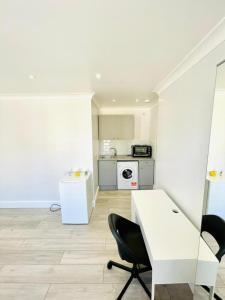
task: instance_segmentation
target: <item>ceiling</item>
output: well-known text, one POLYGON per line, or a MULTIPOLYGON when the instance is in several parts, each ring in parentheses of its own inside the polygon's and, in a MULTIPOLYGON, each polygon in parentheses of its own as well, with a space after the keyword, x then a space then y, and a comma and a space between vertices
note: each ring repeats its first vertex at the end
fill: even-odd
POLYGON ((21 94, 67 94, 95 92, 97 100, 101 106, 123 105, 148 105, 143 100, 148 99, 154 102, 155 96, 151 92, 158 82, 164 78, 225 14, 225 0, 219 0, 94 0, 0 0, 0 39, 1 43, 0 70, 0 93, 21 94), (96 79, 96 73, 101 74, 101 79, 96 79), (113 98, 117 102, 112 102, 113 98), (139 102, 134 101, 139 98, 139 102))

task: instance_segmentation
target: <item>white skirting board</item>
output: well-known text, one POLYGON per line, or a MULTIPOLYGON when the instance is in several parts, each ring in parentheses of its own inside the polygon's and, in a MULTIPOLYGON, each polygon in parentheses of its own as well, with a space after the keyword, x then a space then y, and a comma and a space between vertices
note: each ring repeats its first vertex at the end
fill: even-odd
POLYGON ((0 209, 3 208, 51 208, 49 207, 53 204, 60 204, 59 202, 55 201, 0 201, 0 209))
MULTIPOLYGON (((51 208, 49 207, 53 204, 59 204, 60 206, 60 201, 0 201, 0 209, 3 208, 51 208)), ((98 194, 99 190, 99 187, 98 187, 94 196, 93 203, 93 207, 95 207, 98 194)))
POLYGON ((99 185, 96 190, 96 192, 94 196, 93 203, 92 207, 93 206, 94 208, 96 206, 96 202, 99 190, 99 185))

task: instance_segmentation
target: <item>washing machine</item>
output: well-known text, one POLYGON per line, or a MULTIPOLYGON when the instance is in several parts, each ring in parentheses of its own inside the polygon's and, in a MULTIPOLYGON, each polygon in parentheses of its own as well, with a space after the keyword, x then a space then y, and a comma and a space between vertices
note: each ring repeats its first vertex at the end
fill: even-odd
POLYGON ((125 189, 129 190, 138 189, 138 161, 118 161, 117 164, 117 179, 118 189, 125 189))

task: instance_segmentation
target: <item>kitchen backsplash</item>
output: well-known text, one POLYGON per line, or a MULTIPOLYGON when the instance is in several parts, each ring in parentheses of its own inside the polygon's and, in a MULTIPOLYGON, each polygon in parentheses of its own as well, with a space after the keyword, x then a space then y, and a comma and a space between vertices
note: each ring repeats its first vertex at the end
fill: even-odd
POLYGON ((110 155, 114 153, 113 150, 110 150, 111 147, 113 147, 117 149, 117 154, 120 155, 126 155, 131 154, 131 146, 135 144, 149 144, 145 141, 135 140, 101 140, 100 142, 99 140, 100 146, 99 148, 101 156, 102 155, 110 155))

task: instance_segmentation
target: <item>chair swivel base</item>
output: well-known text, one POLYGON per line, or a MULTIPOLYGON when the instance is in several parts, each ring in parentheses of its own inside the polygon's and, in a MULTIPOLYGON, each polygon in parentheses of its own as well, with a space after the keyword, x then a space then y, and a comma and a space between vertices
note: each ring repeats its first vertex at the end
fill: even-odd
POLYGON ((141 269, 138 269, 136 264, 133 264, 133 267, 131 268, 110 260, 107 265, 107 268, 110 269, 114 266, 118 268, 122 269, 130 273, 131 273, 131 275, 126 284, 119 295, 116 300, 118 300, 122 299, 123 296, 128 287, 133 279, 133 278, 137 278, 143 288, 151 300, 151 294, 149 290, 139 275, 140 274, 151 270, 151 267, 145 267, 141 269))

